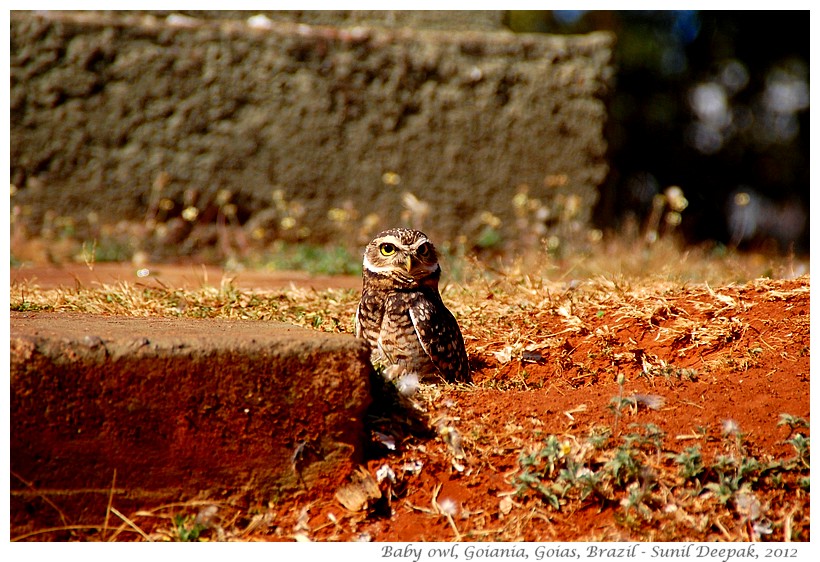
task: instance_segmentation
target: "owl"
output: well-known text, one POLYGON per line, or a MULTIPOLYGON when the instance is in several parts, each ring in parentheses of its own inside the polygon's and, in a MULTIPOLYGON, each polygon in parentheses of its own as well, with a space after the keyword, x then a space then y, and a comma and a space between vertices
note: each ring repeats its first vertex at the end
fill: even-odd
POLYGON ((462 335, 456 320, 443 303, 438 288, 441 270, 436 249, 424 233, 416 230, 397 228, 380 232, 365 248, 363 260, 363 292, 355 317, 355 336, 365 339, 372 348, 372 362, 385 367, 386 377, 393 378, 404 373, 415 373, 422 380, 440 378, 450 382, 470 382, 468 360, 462 335))

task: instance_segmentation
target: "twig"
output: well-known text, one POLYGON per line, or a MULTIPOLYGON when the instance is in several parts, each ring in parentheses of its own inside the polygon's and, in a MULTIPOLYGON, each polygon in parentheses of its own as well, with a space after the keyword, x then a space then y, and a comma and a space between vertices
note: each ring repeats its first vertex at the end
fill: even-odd
POLYGON ((446 517, 455 534, 455 540, 459 542, 462 541, 463 538, 456 525, 451 514, 445 513, 446 517))
POLYGON ((44 494, 38 491, 31 482, 28 481, 12 470, 10 474, 22 482, 33 491, 40 497, 49 505, 57 511, 66 529, 71 526, 62 510, 44 494))
POLYGON ((84 524, 79 525, 70 525, 58 527, 53 527, 35 530, 16 537, 10 538, 10 542, 22 541, 37 535, 46 534, 56 532, 82 530, 98 530, 99 526, 96 524, 84 524))
POLYGON ((796 508, 793 508, 785 517, 783 528, 783 535, 784 533, 783 542, 791 542, 792 530, 792 518, 796 508))
POLYGON ((443 484, 438 483, 433 492, 432 499, 433 510, 440 515, 444 515, 455 534, 455 541, 461 541, 463 537, 456 525, 454 520, 451 514, 443 511, 437 501, 437 498, 443 484))
POLYGON ((714 522, 715 524, 727 539, 727 540, 732 541, 734 540, 727 530, 721 523, 719 519, 719 517, 716 517, 714 522))
POLYGON ((443 484, 438 483, 434 489, 433 493, 431 497, 431 502, 433 509, 433 513, 442 513, 439 504, 438 506, 437 497, 443 484))
POLYGON ((112 507, 114 492, 115 492, 116 476, 117 473, 116 468, 114 468, 111 487, 110 490, 107 507, 104 522, 102 533, 102 540, 105 541, 106 539, 109 518, 112 507))
POLYGON ((143 538, 149 542, 155 542, 149 536, 127 517, 121 513, 115 508, 112 506, 109 510, 140 534, 143 538))
POLYGON ((705 409, 703 405, 698 404, 687 400, 681 400, 681 402, 687 405, 695 407, 703 410, 704 409, 705 409))
POLYGON ((674 438, 679 441, 686 440, 698 440, 703 439, 703 435, 692 433, 694 434, 684 434, 678 435, 674 438))

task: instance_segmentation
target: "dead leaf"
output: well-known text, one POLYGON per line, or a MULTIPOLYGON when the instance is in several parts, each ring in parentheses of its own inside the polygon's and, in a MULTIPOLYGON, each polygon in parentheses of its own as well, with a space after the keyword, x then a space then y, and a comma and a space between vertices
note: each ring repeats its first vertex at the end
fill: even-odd
POLYGON ((510 496, 505 496, 500 500, 499 505, 499 509, 502 514, 507 515, 511 512, 513 505, 513 501, 510 496))
POLYGON ((513 350, 512 346, 505 346, 501 351, 492 352, 498 362, 504 364, 511 362, 513 350))
POLYGON ((354 512, 361 511, 367 508, 370 503, 380 499, 382 495, 377 482, 366 469, 360 467, 357 472, 353 474, 351 482, 338 489, 335 495, 336 499, 347 509, 354 512))

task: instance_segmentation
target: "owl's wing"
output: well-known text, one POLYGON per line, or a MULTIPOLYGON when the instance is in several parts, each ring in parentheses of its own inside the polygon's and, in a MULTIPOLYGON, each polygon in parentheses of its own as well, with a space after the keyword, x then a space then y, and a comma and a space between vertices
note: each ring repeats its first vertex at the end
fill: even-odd
POLYGON ((461 332, 456 320, 450 311, 442 304, 438 307, 428 300, 417 299, 409 306, 409 314, 417 337, 422 347, 433 363, 446 380, 470 381, 468 361, 461 332))

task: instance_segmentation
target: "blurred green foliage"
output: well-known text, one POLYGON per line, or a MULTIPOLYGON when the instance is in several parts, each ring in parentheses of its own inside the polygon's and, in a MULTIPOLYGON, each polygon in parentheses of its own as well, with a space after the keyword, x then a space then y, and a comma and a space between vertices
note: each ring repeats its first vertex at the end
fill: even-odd
POLYGON ((515 32, 580 33, 608 29, 618 36, 615 54, 616 78, 609 104, 610 120, 607 133, 612 168, 595 214, 599 228, 619 230, 628 222, 642 224, 651 213, 653 198, 673 184, 681 187, 690 204, 680 226, 689 241, 712 240, 735 246, 778 251, 809 252, 809 11, 588 11, 511 11, 507 23, 515 32))

